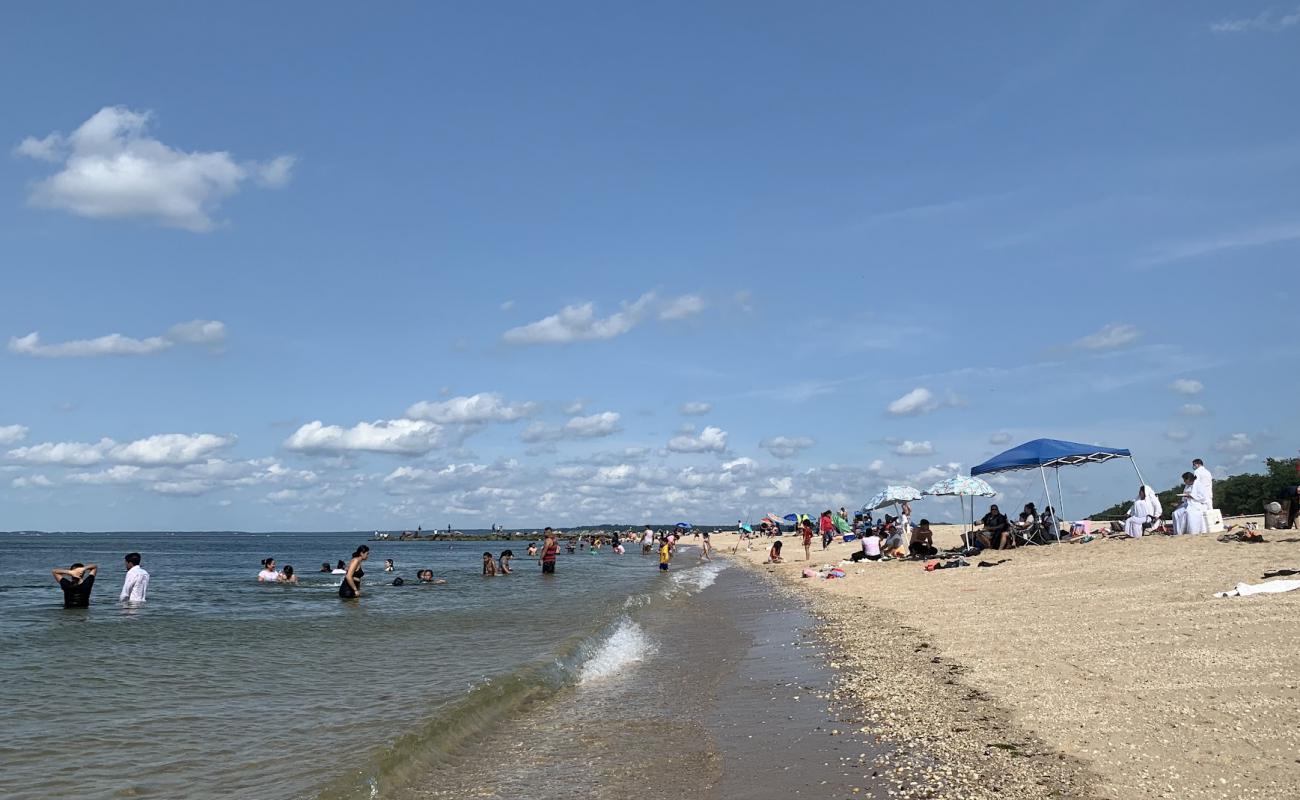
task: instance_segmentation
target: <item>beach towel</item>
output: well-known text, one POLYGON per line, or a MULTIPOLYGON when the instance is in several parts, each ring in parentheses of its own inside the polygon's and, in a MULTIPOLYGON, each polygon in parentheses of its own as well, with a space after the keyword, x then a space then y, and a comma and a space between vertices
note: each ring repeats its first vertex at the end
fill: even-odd
POLYGON ((1300 580, 1279 580, 1260 584, 1239 583, 1233 590, 1215 593, 1215 597, 1223 598, 1228 597, 1249 596, 1257 594, 1266 594, 1287 592, 1300 589, 1300 580))

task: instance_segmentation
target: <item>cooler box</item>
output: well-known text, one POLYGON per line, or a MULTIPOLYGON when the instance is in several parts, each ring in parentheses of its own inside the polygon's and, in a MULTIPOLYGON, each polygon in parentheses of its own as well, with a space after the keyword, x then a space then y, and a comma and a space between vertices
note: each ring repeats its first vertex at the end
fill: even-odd
POLYGON ((1219 533, 1225 530, 1222 513, 1219 509, 1211 509, 1203 513, 1207 532, 1212 533, 1219 533))

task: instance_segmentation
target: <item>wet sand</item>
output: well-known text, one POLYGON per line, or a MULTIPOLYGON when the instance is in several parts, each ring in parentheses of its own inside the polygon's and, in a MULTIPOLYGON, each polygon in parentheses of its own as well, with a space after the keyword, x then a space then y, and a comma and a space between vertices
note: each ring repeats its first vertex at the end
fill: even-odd
MULTIPOLYGON (((764 566, 765 548, 737 551, 738 559, 804 596, 825 624, 824 635, 837 645, 838 699, 848 708, 865 708, 865 727, 906 756, 892 766, 916 780, 913 797, 1273 798, 1296 796, 1300 787, 1300 609, 1300 593, 1221 599, 1211 596, 1242 581, 1258 583, 1266 570, 1300 567, 1300 533, 1270 530, 1264 544, 1220 543, 1214 535, 1115 540, 1022 549, 969 559, 972 567, 926 573, 919 562, 860 563, 847 566, 845 580, 804 579, 802 554, 793 537, 784 537, 790 563, 764 566), (994 568, 977 568, 974 563, 1010 559, 994 568), (930 763, 909 763, 921 753, 930 763)), ((856 542, 813 551, 812 565, 837 562, 856 549, 856 542)), ((957 528, 937 527, 936 542, 941 548, 957 544, 957 528)), ((735 537, 715 536, 715 547, 730 554, 735 537)))

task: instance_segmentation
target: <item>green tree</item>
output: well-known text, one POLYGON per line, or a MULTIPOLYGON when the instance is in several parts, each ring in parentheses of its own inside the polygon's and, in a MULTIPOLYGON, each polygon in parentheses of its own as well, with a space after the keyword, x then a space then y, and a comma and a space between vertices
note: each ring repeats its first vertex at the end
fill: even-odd
MULTIPOLYGON (((1283 459, 1267 458, 1267 474, 1245 473, 1216 480, 1214 486, 1215 504, 1225 516, 1234 516, 1262 514, 1264 505, 1276 498, 1284 487, 1300 483, 1297 470, 1300 459, 1283 459)), ((1167 516, 1181 502, 1182 485, 1157 493, 1167 516)), ((1112 519, 1124 517, 1132 503, 1132 499, 1126 499, 1094 515, 1094 519, 1112 519)))

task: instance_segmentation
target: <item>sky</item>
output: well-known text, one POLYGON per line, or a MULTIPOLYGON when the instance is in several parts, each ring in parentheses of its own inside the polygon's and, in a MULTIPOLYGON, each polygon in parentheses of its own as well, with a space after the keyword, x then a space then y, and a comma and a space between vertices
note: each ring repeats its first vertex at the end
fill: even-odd
MULTIPOLYGON (((0 14, 0 245, 0 530, 345 530, 666 522, 718 523, 861 504, 888 483, 925 487, 1039 436, 1130 448, 1148 483, 1167 489, 1197 455, 1219 476, 1255 470, 1300 448, 1296 270, 1300 265, 1300 6, 1293 2, 1101 2, 1085 4, 797 3, 195 4, 15 4, 0 14)), ((1127 461, 1063 470, 1061 510, 1077 517, 1133 495, 1138 481, 1127 461)), ((1037 474, 994 478, 1004 508, 1045 500, 1037 474)), ((953 500, 924 500, 916 515, 957 519, 953 500)))

